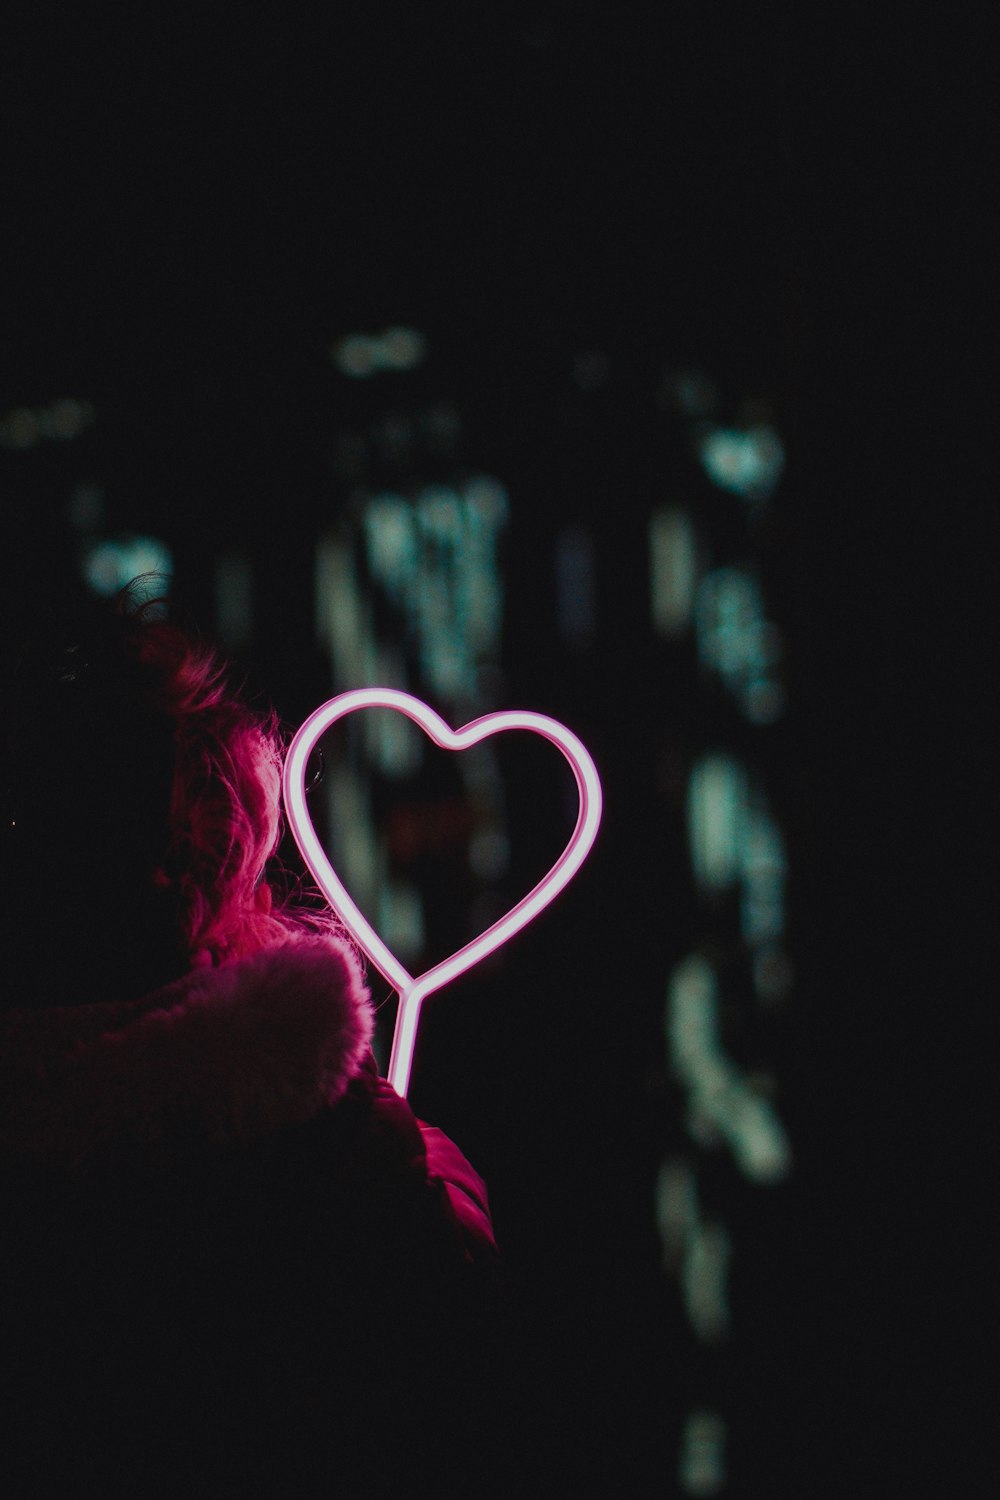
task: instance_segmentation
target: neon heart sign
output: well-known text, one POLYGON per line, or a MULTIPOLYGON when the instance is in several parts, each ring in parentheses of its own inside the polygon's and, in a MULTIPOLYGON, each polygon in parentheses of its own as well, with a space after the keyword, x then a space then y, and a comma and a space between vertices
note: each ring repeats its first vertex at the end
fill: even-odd
POLYGON ((594 762, 580 740, 558 721, 534 712, 506 711, 485 715, 454 731, 423 701, 396 689, 370 688, 339 694, 313 712, 292 738, 283 768, 283 798, 287 821, 305 862, 325 897, 364 952, 400 995, 388 1074, 389 1081, 401 1096, 407 1093, 420 1010, 425 999, 487 956, 534 919, 574 877, 593 845, 601 818, 602 792, 594 762), (338 720, 361 709, 376 707, 395 709, 419 725, 437 746, 454 752, 466 749, 493 735, 510 730, 524 730, 544 737, 560 749, 574 773, 579 795, 579 812, 573 833, 555 864, 524 898, 474 940, 418 977, 411 976, 367 921, 336 874, 314 830, 305 795, 305 769, 309 755, 322 734, 338 720))

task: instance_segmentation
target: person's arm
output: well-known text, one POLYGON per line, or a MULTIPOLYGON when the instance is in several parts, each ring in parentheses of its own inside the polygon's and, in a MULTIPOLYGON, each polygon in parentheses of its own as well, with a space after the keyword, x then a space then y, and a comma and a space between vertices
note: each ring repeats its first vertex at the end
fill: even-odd
POLYGON ((439 1129, 417 1120, 425 1146, 429 1179, 441 1183, 462 1230, 468 1259, 475 1259, 485 1251, 493 1257, 497 1252, 485 1183, 454 1143, 439 1129))
POLYGON ((369 1063, 376 1115, 387 1127, 390 1122, 398 1140, 411 1140, 410 1149, 416 1162, 419 1157, 428 1181, 440 1194, 448 1205, 466 1260, 472 1263, 494 1263, 497 1259, 497 1249, 485 1183, 453 1141, 441 1130, 416 1118, 408 1102, 398 1094, 385 1077, 375 1076, 374 1058, 369 1063))

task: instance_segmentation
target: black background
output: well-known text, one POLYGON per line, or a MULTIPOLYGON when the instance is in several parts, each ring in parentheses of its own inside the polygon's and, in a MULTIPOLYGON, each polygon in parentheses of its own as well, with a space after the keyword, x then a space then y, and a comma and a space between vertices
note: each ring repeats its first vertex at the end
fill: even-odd
MULTIPOLYGON (((213 559, 235 532, 269 553, 252 669, 293 719, 325 689, 294 645, 310 628, 295 531, 329 495, 330 342, 337 334, 401 322, 427 332, 443 393, 462 392, 478 460, 510 485, 514 504, 506 667, 513 695, 570 721, 596 749, 613 809, 589 871, 508 962, 533 1045, 512 1098, 507 1071, 486 1068, 469 1025, 472 1066, 464 1082, 428 1072, 415 1103, 458 1137, 490 1178, 495 1209, 550 1340, 551 1374, 587 1454, 631 1453, 608 1493, 662 1494, 673 1481, 672 1433, 698 1381, 670 1347, 671 1319, 660 1305, 649 1192, 658 1146, 643 1082, 664 978, 652 950, 621 935, 631 910, 655 920, 648 890, 650 768, 610 695, 646 691, 641 589, 649 394, 664 363, 702 367, 730 388, 769 396, 789 454, 776 506, 775 600, 791 647, 793 709, 784 739, 798 989, 785 1075, 797 1161, 795 1187, 760 1221, 746 1318, 732 1352, 733 1494, 871 1493, 912 1471, 951 1480, 974 1471, 977 1429, 967 1371, 983 1319, 973 1291, 983 1229, 983 1095, 971 1067, 986 1010, 985 915, 974 878, 982 823, 988 492, 972 459, 988 419, 978 334, 989 300, 977 288, 986 111, 975 27, 844 8, 683 5, 587 9, 534 6, 334 9, 121 7, 40 10, 10 26, 3 55, 2 408, 86 395, 99 411, 90 454, 118 522, 168 537, 188 596, 207 599, 213 559), (543 543, 583 506, 603 545, 617 549, 593 658, 568 675, 553 637, 536 640, 548 582, 543 543), (615 507, 575 500, 562 409, 575 356, 600 348, 616 377, 596 424, 615 507), (607 999, 568 1043, 573 993, 597 974, 607 999), (276 496, 287 509, 287 539, 271 547, 276 496)), ((59 581, 66 481, 78 459, 5 456, 4 606, 40 610, 59 581)))

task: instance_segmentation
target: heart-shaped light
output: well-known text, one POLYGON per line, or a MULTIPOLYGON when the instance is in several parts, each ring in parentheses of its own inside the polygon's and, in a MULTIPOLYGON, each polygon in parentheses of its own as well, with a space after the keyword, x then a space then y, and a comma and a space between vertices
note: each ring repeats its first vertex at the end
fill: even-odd
POLYGON ((303 858, 326 899, 371 961, 400 994, 388 1075, 389 1081, 401 1096, 407 1092, 420 1010, 423 1000, 494 951, 537 916, 573 878, 592 847, 601 818, 602 792, 594 762, 580 740, 558 721, 534 712, 506 711, 485 715, 454 731, 428 705, 408 694, 388 687, 353 690, 334 697, 312 713, 295 734, 286 756, 283 773, 283 795, 286 818, 303 858), (575 828, 559 858, 528 894, 481 935, 418 977, 410 975, 363 915, 336 874, 314 830, 305 795, 305 770, 309 755, 319 738, 334 722, 358 710, 375 707, 397 709, 420 726, 438 747, 455 751, 466 749, 493 735, 510 730, 524 730, 542 736, 558 747, 572 768, 579 793, 579 809, 575 828))

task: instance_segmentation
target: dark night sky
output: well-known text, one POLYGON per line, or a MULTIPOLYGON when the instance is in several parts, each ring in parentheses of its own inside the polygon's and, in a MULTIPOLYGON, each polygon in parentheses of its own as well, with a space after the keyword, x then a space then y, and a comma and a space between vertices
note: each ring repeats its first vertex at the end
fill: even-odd
MULTIPOLYGON (((858 241, 868 197, 898 146, 895 116, 916 117, 927 81, 917 72, 889 71, 897 39, 872 22, 864 54, 839 22, 772 12, 769 20, 705 5, 628 8, 623 16, 562 19, 528 8, 486 18, 454 5, 400 17, 380 7, 347 21, 332 15, 291 25, 268 7, 225 21, 211 11, 188 31, 167 6, 39 25, 31 47, 7 50, 6 200, 16 269, 36 290, 21 335, 42 361, 130 359, 153 375, 158 347, 206 357, 196 338, 225 358, 252 339, 309 337, 319 321, 364 320, 365 309, 453 315, 495 337, 513 319, 515 336, 580 337, 609 325, 629 340, 644 326, 677 329, 699 302, 697 336, 730 357, 773 357, 774 308, 789 280, 821 270, 827 236, 851 282, 877 269, 879 246, 858 241)), ((933 146, 912 122, 911 161, 897 164, 907 176, 933 146)))

